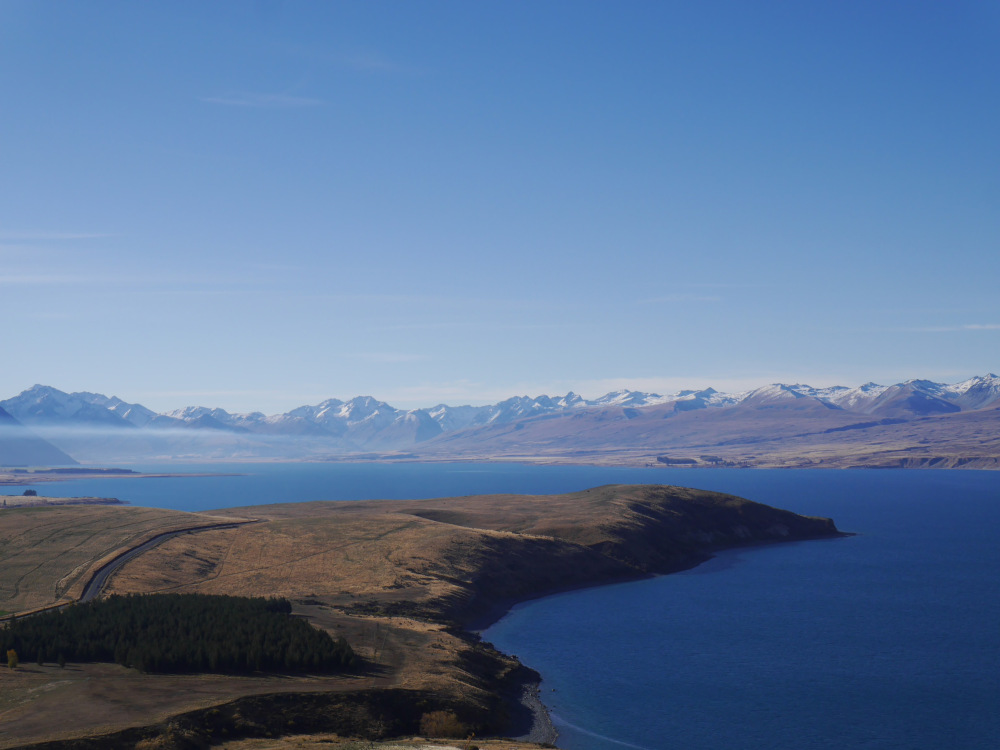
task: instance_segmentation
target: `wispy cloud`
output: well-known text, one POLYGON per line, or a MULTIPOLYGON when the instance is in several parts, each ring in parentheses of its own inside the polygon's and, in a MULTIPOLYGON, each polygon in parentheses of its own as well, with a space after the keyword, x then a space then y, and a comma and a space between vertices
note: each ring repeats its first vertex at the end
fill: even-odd
POLYGON ((371 330, 382 331, 435 330, 472 330, 481 331, 552 330, 573 328, 573 323, 492 323, 469 320, 453 320, 451 321, 444 321, 373 326, 371 330))
POLYGON ((117 236, 111 233, 75 232, 36 231, 18 232, 0 231, 0 240, 15 241, 56 241, 71 240, 94 239, 117 236))
POLYGON ((428 360, 428 355, 396 352, 362 352, 345 355, 349 358, 375 363, 388 364, 409 363, 428 360))
POLYGON ((71 284, 85 284, 94 283, 99 277, 88 277, 65 274, 0 274, 0 285, 48 285, 71 284))
POLYGON ((722 301, 722 297, 715 295, 705 295, 686 293, 677 293, 662 295, 657 297, 638 300, 637 304, 649 305, 653 304, 670 303, 716 303, 722 301))
POLYGON ((71 320, 78 320, 80 315, 75 313, 46 311, 24 310, 20 310, 17 314, 17 318, 21 320, 36 320, 41 321, 54 320, 58 321, 71 320))
POLYGON ((902 330, 913 332, 956 332, 979 331, 995 331, 1000 330, 1000 323, 990 323, 986 324, 968 324, 948 326, 932 326, 908 328, 902 330))
MULTIPOLYGON (((73 273, 50 273, 27 271, 8 273, 0 272, 0 285, 46 286, 44 285, 125 286, 139 293, 147 294, 157 292, 145 287, 169 284, 190 285, 201 284, 224 283, 224 281, 216 282, 210 279, 195 276, 173 275, 152 275, 73 273)), ((179 290, 184 293, 194 293, 198 290, 185 289, 179 290)))
POLYGON ((706 282, 704 283, 687 283, 680 285, 687 288, 730 289, 738 289, 759 288, 766 287, 771 285, 762 284, 714 282, 706 282))
POLYGON ((322 100, 317 98, 297 96, 292 95, 254 92, 242 92, 219 96, 199 97, 202 102, 218 105, 254 108, 302 108, 320 106, 326 103, 322 100))

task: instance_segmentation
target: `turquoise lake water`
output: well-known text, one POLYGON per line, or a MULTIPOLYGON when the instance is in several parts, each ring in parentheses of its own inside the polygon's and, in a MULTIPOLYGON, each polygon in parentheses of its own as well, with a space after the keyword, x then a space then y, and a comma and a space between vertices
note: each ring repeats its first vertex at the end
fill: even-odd
MULTIPOLYGON (((32 486, 43 494, 115 496, 138 505, 195 510, 275 502, 447 496, 496 492, 555 493, 615 482, 671 483, 729 492, 798 512, 833 517, 841 529, 858 533, 851 538, 766 546, 726 552, 698 568, 680 574, 569 593, 521 604, 483 636, 544 675, 543 693, 560 733, 559 746, 571 750, 649 749, 878 748, 1000 748, 1000 472, 621 469, 593 467, 536 467, 507 464, 368 465, 360 463, 131 467, 156 471, 244 473, 233 477, 94 479, 32 486)), ((25 487, 10 487, 7 494, 21 494, 25 487)))

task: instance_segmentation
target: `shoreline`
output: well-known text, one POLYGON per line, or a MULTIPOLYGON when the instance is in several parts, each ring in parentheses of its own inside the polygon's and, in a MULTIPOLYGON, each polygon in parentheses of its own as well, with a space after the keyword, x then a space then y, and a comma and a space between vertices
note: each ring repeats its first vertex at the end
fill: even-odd
MULTIPOLYGON (((470 648, 464 668, 482 681, 476 684, 482 695, 473 699, 461 692, 454 694, 455 706, 465 705, 471 718, 492 736, 516 736, 526 742, 555 743, 558 733, 542 698, 542 675, 513 656, 502 652, 483 640, 482 633, 519 604, 568 592, 635 581, 695 568, 724 550, 782 542, 843 537, 831 520, 801 516, 720 493, 649 485, 611 485, 552 497, 540 505, 533 496, 523 496, 520 503, 504 505, 503 518, 520 509, 529 519, 537 506, 554 515, 564 507, 590 509, 589 515, 581 510, 579 515, 596 533, 611 534, 599 523, 610 518, 624 531, 613 538, 612 550, 592 551, 567 532, 568 540, 537 542, 531 527, 521 535, 487 535, 481 547, 486 557, 473 557, 476 573, 458 593, 425 600, 426 617, 466 642, 466 648, 456 643, 455 654, 464 654, 470 648), (625 512, 634 506, 644 511, 641 525, 624 523, 625 512), (683 526, 671 525, 676 507, 691 508, 683 526), (503 555, 522 554, 520 567, 510 568, 503 555), (614 554, 615 550, 631 550, 627 563, 614 554), (684 541, 698 532, 698 544, 684 541)), ((473 514, 484 511, 483 496, 452 499, 454 518, 425 517, 445 513, 432 500, 395 503, 412 516, 462 530, 459 540, 476 530, 500 523, 490 515, 479 519, 473 514)), ((367 512, 379 504, 358 501, 358 510, 367 512)), ((136 556, 145 550, 141 546, 131 551, 136 556)), ((391 617, 391 609, 380 615, 391 617)), ((349 606, 342 613, 353 614, 349 606)))
POLYGON ((737 545, 725 546, 712 549, 702 555, 693 557, 681 564, 670 568, 632 575, 617 576, 591 582, 549 588, 521 597, 497 600, 484 612, 459 625, 461 629, 481 639, 485 631, 504 617, 514 608, 522 604, 553 596, 595 588, 639 581, 691 570, 713 559, 720 553, 773 545, 841 539, 856 536, 858 532, 843 531, 838 528, 834 534, 788 539, 760 540, 751 540, 737 545))
POLYGON ((541 700, 541 682, 525 682, 519 703, 532 713, 532 724, 528 733, 510 738, 516 741, 556 746, 558 738, 558 733, 547 708, 541 700))
MULTIPOLYGON (((459 627, 474 638, 496 648, 482 635, 494 624, 498 622, 517 606, 552 596, 650 579, 691 570, 716 558, 717 554, 780 544, 842 539, 856 536, 857 532, 846 532, 838 529, 836 534, 789 540, 753 541, 738 545, 721 547, 698 559, 692 559, 689 563, 670 570, 630 576, 623 576, 596 582, 554 588, 521 598, 498 601, 486 612, 459 627)), ((543 676, 532 667, 520 661, 520 657, 501 651, 505 655, 516 659, 528 673, 520 684, 520 694, 517 699, 518 703, 532 714, 532 723, 527 732, 509 738, 517 741, 556 745, 559 734, 541 697, 541 685, 544 680, 543 676)), ((514 728, 514 732, 524 729, 524 725, 514 728)), ((515 697, 508 694, 507 699, 512 701, 515 697)))
POLYGON ((246 476, 240 473, 145 473, 123 470, 116 473, 86 473, 88 472, 51 474, 43 473, 32 474, 26 473, 0 473, 0 487, 17 487, 38 484, 44 484, 95 479, 119 479, 186 478, 226 477, 246 476))

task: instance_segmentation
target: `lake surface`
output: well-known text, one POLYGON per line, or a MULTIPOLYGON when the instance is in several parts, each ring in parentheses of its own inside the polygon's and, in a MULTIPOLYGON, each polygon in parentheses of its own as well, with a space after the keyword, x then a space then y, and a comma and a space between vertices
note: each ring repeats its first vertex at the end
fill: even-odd
POLYGON ((780 472, 751 472, 695 481, 800 512, 834 517, 841 529, 860 532, 856 537, 730 551, 686 573, 561 595, 521 605, 483 636, 543 673, 543 694, 560 734, 559 746, 573 750, 611 750, 624 747, 705 749, 824 748, 997 748, 1000 736, 1000 474, 984 472, 780 472))
MULTIPOLYGON (((699 470, 521 466, 512 464, 214 464, 130 467, 150 471, 243 473, 228 477, 92 479, 32 486, 44 495, 113 495, 137 505, 196 510, 288 501, 428 497, 498 492, 555 493, 615 482, 671 483, 729 492, 803 513, 833 517, 841 529, 859 533, 851 538, 758 547, 725 553, 686 573, 560 595, 520 605, 483 636, 543 673, 543 693, 561 733, 559 745, 570 750, 650 749, 867 748, 997 748, 1000 739, 1000 472, 948 471, 699 470)), ((26 487, 10 487, 7 494, 20 494, 26 487)))
POLYGON ((200 473, 232 474, 236 476, 204 476, 97 478, 1 488, 2 493, 20 495, 26 489, 36 489, 40 495, 116 497, 135 505, 194 511, 263 504, 320 500, 415 499, 477 494, 510 493, 548 494, 574 491, 608 483, 677 482, 690 475, 681 470, 571 466, 530 466, 506 463, 402 464, 245 463, 217 464, 152 464, 123 466, 140 472, 196 475, 200 473))

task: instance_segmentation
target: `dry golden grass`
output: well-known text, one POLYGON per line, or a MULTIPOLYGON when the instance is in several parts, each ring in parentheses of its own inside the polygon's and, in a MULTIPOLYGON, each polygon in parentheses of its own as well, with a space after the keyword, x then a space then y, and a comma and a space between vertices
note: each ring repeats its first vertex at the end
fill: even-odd
MULTIPOLYGON (((791 523, 793 536, 821 535, 833 529, 802 518, 799 530, 790 515, 730 497, 681 488, 612 486, 559 496, 481 496, 418 501, 319 502, 226 510, 227 516, 260 519, 259 523, 174 537, 123 565, 111 578, 106 589, 114 593, 185 592, 290 598, 295 613, 337 636, 343 635, 373 667, 366 675, 317 679, 278 677, 168 677, 133 674, 117 667, 93 665, 77 670, 85 679, 47 668, 33 678, 29 667, 18 684, 3 682, 7 703, 0 705, 0 733, 9 719, 23 741, 49 739, 56 730, 69 737, 152 723, 161 717, 255 693, 388 687, 418 690, 490 711, 497 682, 517 668, 516 660, 472 646, 449 628, 517 600, 549 590, 689 565, 698 544, 744 542, 746 529, 764 530, 791 523)), ((34 564, 49 571, 31 580, 51 599, 52 583, 94 559, 100 550, 122 547, 125 534, 136 540, 154 527, 217 522, 219 518, 133 508, 93 507, 3 511, 20 525, 16 531, 4 524, 7 545, 18 539, 15 558, 26 572, 34 564), (20 538, 33 533, 36 543, 20 538)), ((18 744, 0 734, 0 748, 18 744)))
POLYGON ((582 545, 594 545, 609 540, 608 525, 627 523, 630 499, 617 490, 596 490, 568 495, 539 497, 504 495, 413 501, 333 502, 261 506, 251 509, 265 523, 174 538, 123 567, 110 581, 108 590, 118 593, 187 592, 314 599, 341 608, 372 599, 391 606, 395 601, 434 606, 457 597, 470 597, 473 581, 482 573, 485 557, 515 556, 525 563, 555 564, 560 556, 579 558, 582 545))
POLYGON ((161 532, 211 523, 203 516, 175 511, 123 506, 75 506, 8 508, 0 509, 0 609, 8 613, 16 613, 61 602, 71 601, 78 597, 93 570, 116 553, 132 547, 161 532))

